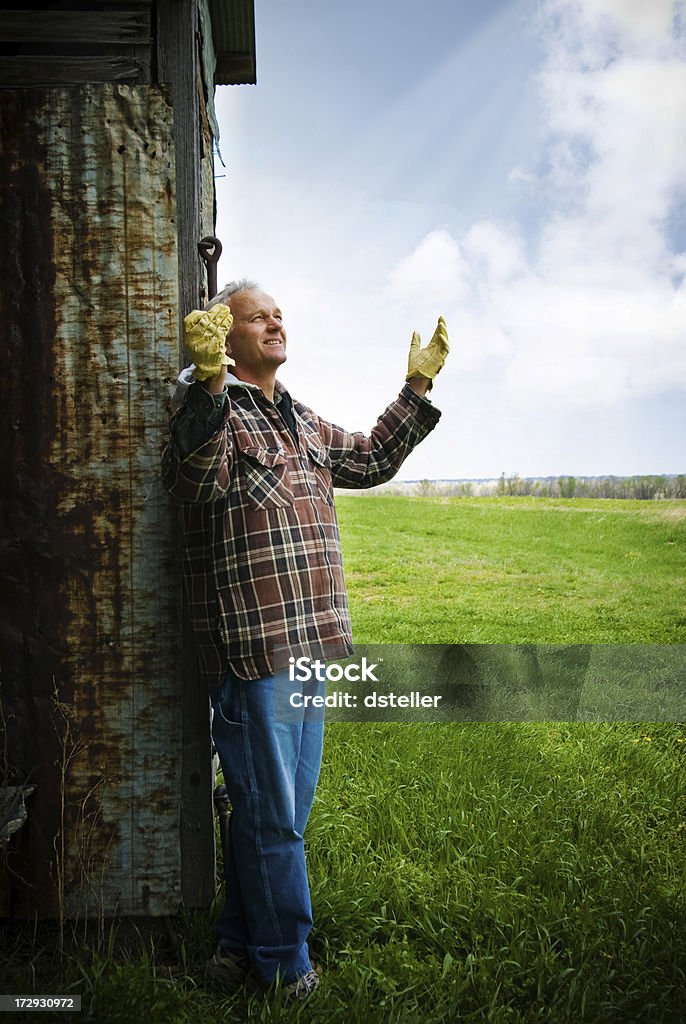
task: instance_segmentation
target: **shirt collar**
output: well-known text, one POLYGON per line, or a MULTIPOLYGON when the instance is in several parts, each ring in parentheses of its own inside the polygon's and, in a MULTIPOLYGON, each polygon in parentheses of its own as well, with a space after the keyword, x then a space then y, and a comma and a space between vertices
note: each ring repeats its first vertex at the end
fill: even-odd
MULTIPOLYGON (((259 386, 242 380, 230 372, 227 372, 225 383, 226 387, 237 387, 261 392, 259 386)), ((274 404, 277 404, 281 401, 282 395, 287 394, 286 389, 280 381, 276 380, 274 388, 274 404)))

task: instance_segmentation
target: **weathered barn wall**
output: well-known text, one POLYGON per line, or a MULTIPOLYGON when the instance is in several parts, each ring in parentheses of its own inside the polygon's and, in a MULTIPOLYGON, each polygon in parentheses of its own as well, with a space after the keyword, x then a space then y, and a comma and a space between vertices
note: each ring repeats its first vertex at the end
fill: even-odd
MULTIPOLYGON (((181 905, 180 848, 182 773, 180 570, 174 511, 160 490, 159 457, 168 429, 168 396, 178 368, 178 267, 172 110, 163 90, 155 86, 96 85, 72 89, 0 91, 2 230, 0 249, 5 347, 0 486, 4 503, 0 579, 5 605, 1 627, 3 701, 8 712, 4 758, 9 783, 20 781, 33 769, 29 820, 18 835, 10 866, 25 882, 9 885, 12 915, 171 914, 181 905)), ((208 782, 201 777, 185 781, 185 792, 208 782)))
MULTIPOLYGON (((253 0, 71 0, 53 11, 41 3, 17 5, 0 20, 0 185, 3 195, 0 256, 6 396, 0 410, 5 440, 1 478, 0 598, 6 609, 0 629, 0 676, 4 722, 0 720, 0 784, 38 783, 28 800, 29 820, 0 860, 0 915, 167 914, 182 906, 208 906, 215 894, 208 699, 198 687, 194 645, 182 619, 178 522, 157 482, 159 452, 167 433, 167 393, 179 367, 181 316, 207 296, 196 242, 214 231, 213 85, 256 81, 253 0)), ((219 280, 233 275, 226 259, 219 280)))

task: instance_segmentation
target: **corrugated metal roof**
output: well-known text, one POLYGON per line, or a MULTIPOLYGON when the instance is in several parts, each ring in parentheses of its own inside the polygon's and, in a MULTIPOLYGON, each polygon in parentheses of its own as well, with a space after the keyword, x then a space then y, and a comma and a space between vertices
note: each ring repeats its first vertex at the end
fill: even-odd
POLYGON ((254 0, 210 0, 210 9, 217 62, 215 73, 215 85, 232 84, 256 84, 256 64, 254 0))

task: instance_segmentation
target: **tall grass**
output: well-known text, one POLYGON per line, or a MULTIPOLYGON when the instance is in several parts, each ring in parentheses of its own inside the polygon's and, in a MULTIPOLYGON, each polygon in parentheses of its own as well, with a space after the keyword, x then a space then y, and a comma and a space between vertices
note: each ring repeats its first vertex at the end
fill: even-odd
MULTIPOLYGON (((321 1021, 437 1024, 441 1022, 643 1022, 666 1024, 686 1018, 686 725, 529 723, 377 724, 338 722, 328 727, 322 776, 307 836, 314 913, 313 953, 325 968, 322 990, 304 1005, 286 1008, 279 995, 264 999, 240 993, 226 1000, 204 989, 203 970, 212 947, 209 914, 186 915, 162 939, 141 935, 124 944, 110 931, 109 942, 93 950, 77 938, 59 961, 47 935, 5 937, 2 991, 81 992, 84 1008, 78 1019, 108 1022, 321 1021)), ((686 518, 683 502, 384 499, 343 499, 339 503, 356 639, 361 642, 526 642, 683 643, 686 518)))
POLYGON ((641 725, 557 725, 337 725, 330 731, 318 807, 309 835, 315 904, 319 925, 314 944, 336 965, 334 984, 354 1020, 679 1021, 686 969, 686 890, 684 886, 684 844, 686 840, 686 729, 673 725, 648 732, 641 725))

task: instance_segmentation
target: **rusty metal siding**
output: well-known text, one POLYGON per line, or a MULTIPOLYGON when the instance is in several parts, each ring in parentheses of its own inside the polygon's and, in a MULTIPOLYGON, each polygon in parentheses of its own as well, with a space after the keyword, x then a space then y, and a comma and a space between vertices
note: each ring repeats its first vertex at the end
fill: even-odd
POLYGON ((0 560, 0 584, 6 604, 0 629, 7 784, 17 784, 33 769, 32 814, 19 834, 10 867, 25 880, 11 882, 12 913, 45 916, 172 914, 181 902, 180 828, 182 768, 180 570, 174 513, 159 486, 159 456, 167 433, 169 389, 178 367, 178 267, 172 110, 160 87, 101 85, 65 90, 0 91, 2 235, 0 247, 5 394, 0 413, 4 439, 0 483, 5 511, 0 560))

